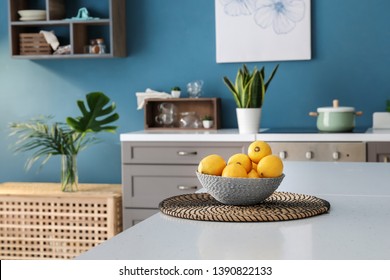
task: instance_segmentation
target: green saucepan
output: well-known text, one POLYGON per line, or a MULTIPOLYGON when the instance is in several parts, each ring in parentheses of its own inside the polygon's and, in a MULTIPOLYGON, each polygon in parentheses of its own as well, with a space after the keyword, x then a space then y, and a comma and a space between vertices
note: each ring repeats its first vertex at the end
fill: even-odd
POLYGON ((364 113, 360 112, 362 111, 356 112, 354 107, 339 107, 338 100, 333 100, 333 107, 319 107, 316 112, 310 112, 309 115, 317 117, 317 126, 318 130, 326 132, 349 132, 353 130, 355 126, 355 116, 360 116, 364 113))

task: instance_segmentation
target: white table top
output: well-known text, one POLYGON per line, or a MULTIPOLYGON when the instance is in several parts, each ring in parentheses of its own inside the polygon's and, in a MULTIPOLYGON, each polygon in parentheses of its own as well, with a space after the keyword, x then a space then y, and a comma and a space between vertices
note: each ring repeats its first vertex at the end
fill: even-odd
POLYGON ((330 202, 332 209, 326 214, 299 220, 276 222, 248 223, 207 222, 181 219, 172 217, 159 213, 127 230, 78 257, 78 259, 109 259, 113 260, 136 259, 142 260, 155 259, 316 259, 390 259, 390 165, 381 163, 285 162, 286 177, 278 190, 314 195, 330 202))
POLYGON ((200 142, 204 141, 211 142, 250 142, 255 140, 272 141, 284 141, 288 142, 299 141, 334 141, 349 142, 354 141, 358 142, 379 141, 390 141, 390 129, 368 129, 367 131, 356 133, 269 133, 267 128, 263 128, 258 134, 239 134, 237 129, 202 130, 198 131, 194 130, 168 130, 164 131, 160 130, 144 130, 120 134, 120 139, 122 142, 127 141, 179 141, 200 142))

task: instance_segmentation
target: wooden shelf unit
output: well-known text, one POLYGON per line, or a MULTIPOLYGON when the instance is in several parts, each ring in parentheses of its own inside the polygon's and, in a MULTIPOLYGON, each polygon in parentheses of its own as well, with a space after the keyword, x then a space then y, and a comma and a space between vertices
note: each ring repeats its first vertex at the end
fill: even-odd
POLYGON ((33 1, 23 0, 8 0, 9 6, 9 30, 11 55, 13 58, 34 59, 97 58, 126 57, 125 6, 126 0, 106 0, 97 2, 90 0, 89 3, 91 7, 87 7, 91 17, 96 17, 99 19, 83 20, 75 20, 71 18, 76 16, 79 8, 84 6, 86 1, 78 0, 37 0, 33 1), (60 46, 71 45, 71 53, 64 55, 55 55, 51 54, 43 55, 20 55, 20 47, 19 34, 24 33, 38 33, 42 30, 49 31, 54 31, 60 43, 60 46), (34 9, 46 10, 46 20, 30 21, 21 21, 18 12, 20 10, 27 10, 34 9), (106 54, 94 54, 84 53, 84 46, 89 45, 90 39, 103 38, 106 46, 106 54), (98 3, 99 6, 95 8, 98 3))
POLYGON ((145 130, 206 130, 219 129, 221 126, 220 112, 221 108, 221 102, 220 98, 179 98, 159 99, 151 98, 145 100, 144 119, 144 126, 145 130), (207 115, 212 117, 214 122, 213 126, 209 129, 201 128, 180 128, 177 123, 174 125, 169 127, 165 127, 161 125, 156 122, 155 118, 159 113, 158 106, 162 103, 172 103, 176 106, 177 110, 177 122, 180 117, 180 113, 185 112, 195 112, 200 119, 207 115))

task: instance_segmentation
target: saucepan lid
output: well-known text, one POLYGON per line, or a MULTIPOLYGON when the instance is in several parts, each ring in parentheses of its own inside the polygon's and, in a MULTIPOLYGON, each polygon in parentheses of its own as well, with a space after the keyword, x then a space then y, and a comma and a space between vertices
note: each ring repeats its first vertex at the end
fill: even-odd
POLYGON ((321 113, 324 112, 355 112, 355 108, 353 107, 339 106, 339 102, 336 98, 334 101, 333 99, 333 106, 331 107, 321 107, 317 108, 317 112, 321 113))

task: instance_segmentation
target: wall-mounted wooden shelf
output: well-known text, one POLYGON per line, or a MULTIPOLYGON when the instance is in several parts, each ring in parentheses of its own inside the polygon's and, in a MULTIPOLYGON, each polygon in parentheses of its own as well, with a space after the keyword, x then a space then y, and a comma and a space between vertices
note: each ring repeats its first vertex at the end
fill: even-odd
POLYGON ((185 129, 198 130, 202 130, 219 129, 221 125, 220 115, 221 103, 220 98, 172 98, 168 99, 146 99, 145 101, 144 126, 145 130, 181 130, 185 129), (205 116, 212 116, 214 123, 212 127, 208 129, 203 128, 182 128, 179 123, 180 119, 180 114, 184 112, 195 112, 197 116, 201 119, 205 116), (161 103, 171 103, 175 105, 176 109, 176 120, 173 125, 167 126, 162 125, 156 122, 156 117, 159 113, 159 107, 161 103))
POLYGON ((97 2, 90 0, 88 8, 91 17, 96 17, 96 19, 81 20, 70 19, 76 16, 79 8, 85 7, 86 2, 82 0, 66 1, 68 0, 38 0, 34 1, 22 0, 8 0, 9 6, 9 30, 11 55, 13 58, 34 59, 97 58, 126 57, 125 10, 125 0, 106 0, 97 2), (54 32, 62 46, 70 45, 70 54, 61 55, 45 54, 22 54, 20 50, 20 34, 27 33, 37 34, 42 30, 54 32), (102 38, 106 46, 106 53, 102 54, 93 54, 85 53, 85 46, 89 45, 90 40, 98 38, 102 38), (46 18, 41 20, 21 20, 18 10, 46 10, 46 18))

